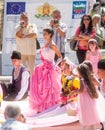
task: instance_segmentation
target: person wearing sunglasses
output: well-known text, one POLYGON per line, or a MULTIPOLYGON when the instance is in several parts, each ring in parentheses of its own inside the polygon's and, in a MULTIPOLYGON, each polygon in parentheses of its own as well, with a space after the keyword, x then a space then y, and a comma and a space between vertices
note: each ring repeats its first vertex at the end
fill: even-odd
POLYGON ((92 20, 91 16, 86 14, 82 17, 80 24, 80 25, 77 29, 75 34, 75 38, 78 42, 78 46, 77 44, 78 50, 77 48, 76 53, 78 60, 78 62, 81 63, 85 60, 86 52, 88 49, 88 41, 90 38, 94 38, 95 34, 95 30, 93 29, 92 20))

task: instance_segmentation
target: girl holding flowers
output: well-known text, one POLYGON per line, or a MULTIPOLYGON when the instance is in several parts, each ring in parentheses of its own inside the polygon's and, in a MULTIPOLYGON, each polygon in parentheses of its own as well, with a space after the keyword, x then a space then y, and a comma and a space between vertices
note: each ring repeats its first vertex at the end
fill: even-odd
POLYGON ((68 103, 69 102, 74 101, 76 99, 77 95, 78 94, 73 94, 74 91, 78 90, 79 86, 79 78, 78 77, 74 77, 73 73, 72 72, 73 66, 70 64, 66 62, 66 59, 63 67, 63 70, 61 79, 62 85, 61 100, 61 106, 62 106, 68 103))

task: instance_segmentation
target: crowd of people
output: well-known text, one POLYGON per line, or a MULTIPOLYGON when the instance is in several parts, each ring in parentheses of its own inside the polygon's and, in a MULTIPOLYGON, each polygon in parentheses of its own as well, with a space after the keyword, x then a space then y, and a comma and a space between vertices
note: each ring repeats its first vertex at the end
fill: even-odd
MULTIPOLYGON (((81 19, 80 25, 77 29, 74 36, 77 41, 77 48, 76 53, 78 61, 78 65, 76 65, 69 60, 65 55, 65 41, 67 29, 67 25, 61 22, 61 13, 58 9, 53 11, 51 20, 46 25, 42 32, 45 43, 39 50, 40 58, 42 62, 38 65, 34 66, 35 62, 36 52, 36 40, 38 36, 37 31, 37 25, 29 23, 28 14, 23 12, 20 16, 20 24, 16 28, 16 44, 17 46, 16 51, 12 51, 11 60, 13 65, 12 78, 11 83, 7 85, 1 83, 0 90, 3 100, 8 101, 19 101, 25 98, 29 97, 30 110, 32 110, 33 114, 42 112, 47 109, 57 104, 58 104, 62 107, 72 103, 77 104, 76 112, 79 116, 79 120, 82 126, 83 130, 95 130, 95 125, 99 122, 102 126, 102 130, 104 130, 105 122, 105 69, 105 59, 102 59, 102 56, 100 50, 103 46, 105 39, 105 37, 102 37, 104 31, 105 34, 105 23, 103 27, 100 27, 101 17, 99 13, 94 9, 98 3, 94 3, 92 11, 91 9, 91 14, 85 14, 81 19), (26 67, 26 63, 28 64, 28 68, 26 67)), ((29 129, 21 123, 25 122, 25 118, 21 113, 19 106, 14 106, 8 105, 5 109, 4 113, 6 121, 2 126, 2 130, 9 128, 16 130, 26 129, 29 129)), ((2 101, 0 98, 0 102, 2 101)))

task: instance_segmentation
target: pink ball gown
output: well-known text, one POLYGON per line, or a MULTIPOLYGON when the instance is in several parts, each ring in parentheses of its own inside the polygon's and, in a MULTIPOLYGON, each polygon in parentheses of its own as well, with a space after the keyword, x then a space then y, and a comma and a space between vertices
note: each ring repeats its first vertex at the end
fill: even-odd
POLYGON ((47 109, 52 106, 58 103, 59 103, 60 99, 61 82, 61 72, 59 67, 54 68, 54 62, 55 52, 49 47, 43 47, 40 51, 40 52, 42 63, 36 66, 33 73, 30 85, 30 105, 31 109, 35 110, 37 114, 37 112, 41 112, 46 109, 47 109))

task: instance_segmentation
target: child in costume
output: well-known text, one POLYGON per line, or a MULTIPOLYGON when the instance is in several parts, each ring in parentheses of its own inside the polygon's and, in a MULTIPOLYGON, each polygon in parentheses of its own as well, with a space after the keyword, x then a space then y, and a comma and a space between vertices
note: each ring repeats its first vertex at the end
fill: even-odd
POLYGON ((101 93, 99 92, 98 87, 99 84, 97 79, 94 76, 91 71, 89 66, 85 63, 81 63, 83 64, 80 64, 77 68, 80 78, 80 87, 78 97, 78 108, 79 120, 82 126, 83 130, 95 130, 95 126, 96 124, 104 121, 105 119, 105 111, 104 113, 105 107, 105 101, 101 93))
POLYGON ((74 76, 72 72, 72 70, 74 66, 73 66, 70 64, 65 60, 64 66, 62 67, 63 69, 61 80, 62 84, 61 99, 61 106, 62 106, 68 103, 69 102, 71 102, 75 100, 77 96, 77 94, 73 94, 74 91, 78 90, 80 84, 79 83, 79 78, 74 76))

